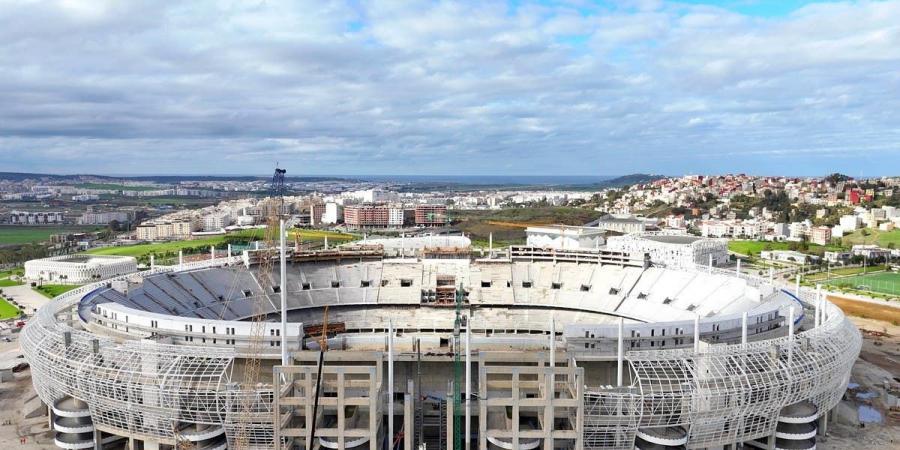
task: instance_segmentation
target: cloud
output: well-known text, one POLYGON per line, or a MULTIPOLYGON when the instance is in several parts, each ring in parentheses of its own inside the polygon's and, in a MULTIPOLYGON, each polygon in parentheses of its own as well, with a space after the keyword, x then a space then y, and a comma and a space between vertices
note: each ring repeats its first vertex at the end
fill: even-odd
POLYGON ((890 173, 900 169, 900 94, 900 1, 810 4, 780 17, 756 17, 718 6, 648 1, 608 5, 572 2, 290 1, 113 2, 72 0, 44 1, 0 1, 0 164, 5 170, 122 173, 266 173, 276 160, 296 173, 492 173, 502 168, 509 173, 617 174, 638 171, 670 173, 712 171, 823 173, 838 170, 890 173))

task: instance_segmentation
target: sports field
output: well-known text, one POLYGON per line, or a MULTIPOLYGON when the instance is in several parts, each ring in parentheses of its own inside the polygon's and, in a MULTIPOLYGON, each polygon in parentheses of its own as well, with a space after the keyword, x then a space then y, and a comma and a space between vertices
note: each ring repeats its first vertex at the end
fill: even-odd
POLYGON ((6 245, 25 244, 35 242, 40 242, 49 240, 50 236, 54 234, 81 232, 87 232, 97 230, 97 226, 11 226, 5 225, 0 227, 0 245, 6 245))
MULTIPOLYGON (((87 253, 101 255, 132 256, 138 258, 144 258, 151 254, 162 255, 168 254, 173 255, 180 250, 206 252, 213 245, 221 249, 229 242, 263 240, 265 230, 257 229, 252 230, 244 230, 239 232, 198 239, 126 246, 97 248, 89 250, 87 253)), ((316 242, 323 241, 327 236, 331 244, 338 244, 357 239, 356 235, 322 230, 309 230, 291 229, 288 239, 291 243, 296 237, 306 242, 314 241, 316 242)))
POLYGON ((900 274, 889 272, 880 272, 878 273, 852 276, 830 280, 826 283, 840 288, 877 292, 892 295, 900 295, 900 274))

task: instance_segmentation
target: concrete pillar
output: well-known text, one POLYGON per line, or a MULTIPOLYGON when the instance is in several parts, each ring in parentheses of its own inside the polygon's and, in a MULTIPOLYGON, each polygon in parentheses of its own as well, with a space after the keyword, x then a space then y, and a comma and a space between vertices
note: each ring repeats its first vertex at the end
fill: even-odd
POLYGON ((154 254, 150 254, 150 268, 151 270, 155 268, 155 256, 154 254))
MULTIPOLYGON (((282 218, 280 222, 279 234, 280 246, 280 296, 281 318, 281 355, 282 365, 286 366, 290 364, 289 358, 287 334, 287 322, 286 318, 287 312, 287 291, 288 287, 286 282, 287 278, 286 273, 286 243, 285 222, 282 218)), ((230 244, 229 246, 229 257, 230 255, 230 244)))
POLYGON ((491 258, 493 254, 493 244, 492 233, 493 232, 489 233, 489 258, 491 258))
POLYGON ((345 444, 347 425, 346 427, 345 404, 346 387, 345 380, 345 374, 342 369, 338 369, 337 378, 337 403, 336 407, 337 413, 337 425, 338 433, 337 440, 338 448, 346 448, 345 444))
MULTIPOLYGON (((512 369, 512 381, 511 385, 512 393, 512 398, 517 400, 513 401, 512 409, 512 424, 518 424, 520 420, 520 397, 520 375, 518 367, 517 368, 512 369)), ((519 435, 521 431, 519 426, 512 426, 511 429, 512 434, 511 439, 512 449, 518 449, 520 445, 520 439, 519 435)))
POLYGON ((404 450, 413 450, 413 443, 415 432, 413 429, 413 418, 414 412, 412 394, 409 394, 414 391, 413 387, 412 380, 408 380, 407 388, 407 392, 404 396, 404 450))
POLYGON ((694 325, 694 351, 699 353, 700 349, 700 331, 699 316, 695 316, 694 325))
POLYGON ((183 251, 181 250, 179 250, 178 255, 178 263, 180 269, 183 264, 184 264, 183 251))
POLYGON ((623 386, 624 355, 624 319, 620 317, 618 324, 617 355, 617 386, 619 387, 623 386))
POLYGON ((479 353, 478 361, 479 367, 479 404, 478 402, 479 412, 478 426, 479 432, 479 443, 478 450, 487 449, 487 406, 486 408, 488 397, 486 375, 483 354, 479 353))
POLYGON ((215 260, 216 259, 215 252, 215 247, 213 244, 210 249, 210 256, 211 260, 215 260))
POLYGON ((814 313, 814 326, 817 327, 820 325, 820 314, 821 292, 821 284, 817 284, 816 286, 815 305, 814 303, 815 308, 814 313))
POLYGON ((788 333, 788 353, 787 366, 790 368, 792 364, 793 342, 794 338, 794 308, 792 305, 789 310, 789 314, 788 333))
POLYGON ((800 295, 800 290, 801 288, 800 283, 801 279, 801 275, 799 273, 796 275, 795 288, 795 294, 799 299, 800 295))
POLYGON ((772 283, 774 282, 774 268, 770 267, 769 270, 769 282, 772 283))
POLYGON ((543 423, 547 425, 543 431, 544 435, 543 441, 543 450, 554 450, 552 435, 553 430, 551 425, 554 421, 554 414, 553 401, 555 394, 555 376, 554 365, 544 369, 544 388, 546 395, 543 416, 543 423))
POLYGON ((471 436, 470 428, 471 424, 471 399, 473 398, 471 390, 472 389, 471 376, 471 317, 466 321, 465 348, 465 397, 464 402, 465 411, 464 434, 465 450, 471 450, 471 444, 470 440, 471 436))
POLYGON ((549 355, 550 367, 553 368, 555 367, 555 320, 551 319, 550 330, 550 338, 548 346, 549 351, 549 355))
POLYGON ((227 253, 226 257, 229 258, 232 256, 232 244, 227 244, 227 253))
POLYGON ((327 234, 324 238, 324 249, 327 250, 328 250, 329 247, 328 242, 328 238, 327 234))
POLYGON ((394 366, 393 362, 394 358, 393 351, 393 343, 394 335, 392 321, 389 320, 388 345, 388 442, 392 444, 394 439, 394 366))
POLYGON ((446 448, 454 448, 454 415, 455 413, 453 408, 454 404, 453 398, 454 394, 452 387, 448 392, 446 397, 447 401, 446 400, 447 408, 446 406, 447 414, 446 422, 447 436, 447 443, 446 448))
POLYGON ((742 315, 742 326, 741 345, 746 346, 748 339, 748 314, 745 310, 742 315))
POLYGON ((741 260, 742 259, 738 258, 736 264, 736 270, 735 272, 737 276, 739 276, 741 272, 741 260))
POLYGON ((712 273, 713 262, 713 258, 712 254, 710 254, 708 260, 708 273, 712 273))

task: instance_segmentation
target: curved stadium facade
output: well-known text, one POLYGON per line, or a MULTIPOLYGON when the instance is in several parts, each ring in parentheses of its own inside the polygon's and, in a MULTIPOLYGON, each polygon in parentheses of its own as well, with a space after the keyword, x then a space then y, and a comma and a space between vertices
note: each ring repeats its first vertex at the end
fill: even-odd
POLYGON ((152 270, 78 288, 45 305, 23 331, 22 347, 32 367, 36 392, 51 408, 57 446, 69 449, 132 446, 139 449, 194 448, 305 448, 314 428, 313 448, 453 448, 455 439, 477 449, 622 449, 733 448, 739 443, 757 448, 815 449, 815 436, 845 390, 861 341, 858 331, 836 306, 816 298, 814 292, 782 290, 767 280, 701 266, 687 270, 658 267, 642 256, 599 250, 558 251, 516 246, 481 259, 462 251, 422 250, 416 257, 389 258, 377 247, 346 247, 339 250, 289 254, 285 279, 260 271, 257 254, 152 270), (260 378, 251 386, 243 382, 256 304, 264 310, 260 378), (280 290, 287 298, 286 328, 281 327, 280 290), (320 373, 318 361, 323 329, 328 346, 320 373))

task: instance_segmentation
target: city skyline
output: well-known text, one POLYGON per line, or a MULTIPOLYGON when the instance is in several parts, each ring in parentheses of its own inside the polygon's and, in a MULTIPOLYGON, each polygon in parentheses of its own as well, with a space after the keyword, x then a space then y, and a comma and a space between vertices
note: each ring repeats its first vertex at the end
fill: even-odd
POLYGON ((167 174, 267 174, 277 161, 298 176, 391 174, 402 175, 589 175, 726 173, 810 176, 841 172, 858 178, 900 173, 900 125, 893 112, 899 110, 900 2, 708 1, 414 3, 270 2, 261 5, 208 2, 163 6, 150 2, 60 1, 3 3, 0 13, 0 168, 16 172, 134 175, 167 174))

